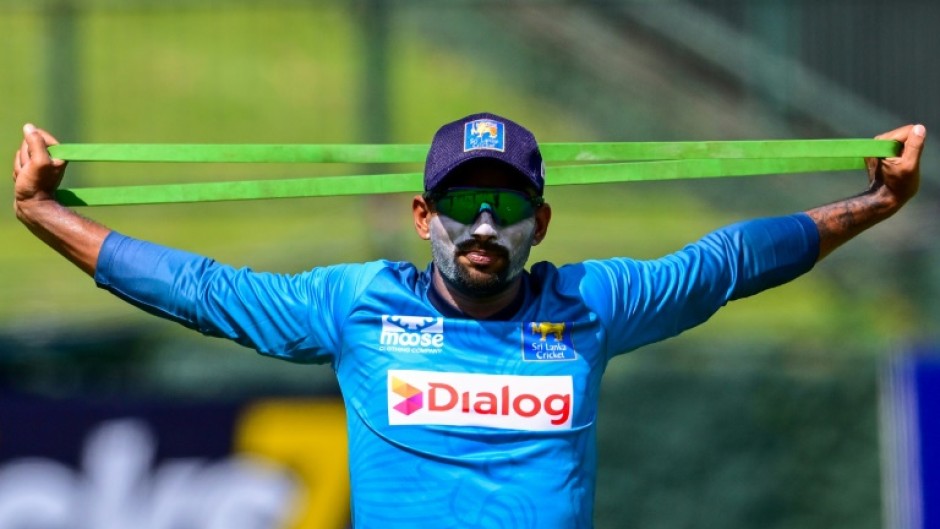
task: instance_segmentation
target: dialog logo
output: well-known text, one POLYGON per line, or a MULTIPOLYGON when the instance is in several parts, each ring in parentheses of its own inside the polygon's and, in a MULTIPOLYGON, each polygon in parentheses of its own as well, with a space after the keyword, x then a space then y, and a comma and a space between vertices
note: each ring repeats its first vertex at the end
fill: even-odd
POLYGON ((465 123, 464 138, 464 152, 476 150, 493 150, 503 152, 505 149, 505 128, 502 122, 489 119, 481 119, 465 123))
POLYGON ((388 370, 388 413, 389 425, 433 425, 472 426, 533 431, 571 430, 574 402, 572 376, 529 376, 476 374, 403 370, 388 370))
POLYGON ((566 361, 575 360, 577 356, 571 336, 571 324, 564 322, 531 322, 523 327, 522 334, 523 360, 540 362, 549 361, 566 361))
POLYGON ((423 408, 423 392, 411 385, 393 376, 389 376, 389 383, 391 392, 404 399, 404 400, 392 407, 397 411, 407 416, 423 408))
POLYGON ((444 319, 431 317, 391 315, 383 315, 380 338, 380 350, 396 353, 408 353, 429 354, 440 353, 444 344, 444 319))

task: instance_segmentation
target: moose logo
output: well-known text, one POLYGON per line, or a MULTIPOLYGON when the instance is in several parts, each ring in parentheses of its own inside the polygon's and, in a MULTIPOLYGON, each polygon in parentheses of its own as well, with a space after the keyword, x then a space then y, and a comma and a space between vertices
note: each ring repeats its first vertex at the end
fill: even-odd
POLYGON ((523 336, 522 344, 523 350, 523 360, 528 361, 564 361, 577 359, 571 336, 570 325, 564 322, 531 322, 522 330, 523 336))
POLYGON ((444 342, 444 327, 443 318, 393 315, 383 315, 380 339, 380 350, 396 353, 418 353, 425 354, 441 352, 444 342))

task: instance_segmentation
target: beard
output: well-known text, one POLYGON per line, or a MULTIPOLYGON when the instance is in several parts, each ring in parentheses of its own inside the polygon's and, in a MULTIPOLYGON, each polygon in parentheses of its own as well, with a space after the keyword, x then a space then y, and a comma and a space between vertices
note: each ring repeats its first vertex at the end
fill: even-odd
POLYGON ((462 294, 475 297, 487 297, 499 294, 507 290, 523 271, 532 247, 532 237, 535 227, 534 219, 527 219, 513 225, 498 229, 496 239, 481 243, 471 236, 469 227, 447 219, 443 220, 439 214, 432 219, 430 227, 430 238, 433 263, 447 283, 462 294), (460 255, 475 249, 499 256, 507 263, 496 271, 485 271, 474 267, 461 264, 458 259, 460 255))

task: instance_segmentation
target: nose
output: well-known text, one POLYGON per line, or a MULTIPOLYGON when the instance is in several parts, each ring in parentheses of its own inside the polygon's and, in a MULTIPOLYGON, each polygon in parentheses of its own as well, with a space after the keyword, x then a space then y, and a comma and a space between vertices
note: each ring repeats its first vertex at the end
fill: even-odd
POLYGON ((483 209, 479 214, 471 227, 471 234, 479 240, 484 240, 496 238, 498 234, 495 228, 496 222, 491 212, 487 209, 483 209))

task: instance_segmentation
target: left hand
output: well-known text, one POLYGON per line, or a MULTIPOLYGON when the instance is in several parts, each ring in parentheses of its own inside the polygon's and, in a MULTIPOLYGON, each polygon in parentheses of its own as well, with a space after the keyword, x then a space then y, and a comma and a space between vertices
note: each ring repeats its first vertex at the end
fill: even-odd
POLYGON ((893 209, 900 208, 917 193, 920 181, 920 160, 926 136, 926 128, 922 125, 909 125, 878 135, 876 139, 893 140, 903 143, 902 151, 898 157, 866 159, 870 184, 870 192, 877 194, 893 209))

